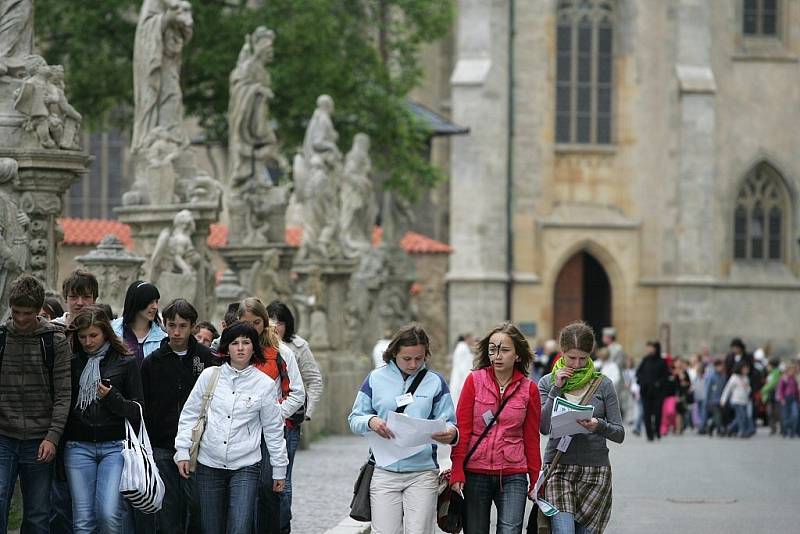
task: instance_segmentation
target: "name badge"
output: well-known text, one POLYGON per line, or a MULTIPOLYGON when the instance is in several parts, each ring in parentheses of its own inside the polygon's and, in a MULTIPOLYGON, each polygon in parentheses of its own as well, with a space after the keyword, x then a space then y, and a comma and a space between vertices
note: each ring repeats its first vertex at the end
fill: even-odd
POLYGON ((396 403, 397 407, 402 407, 410 404, 414 402, 412 394, 408 393, 396 397, 396 403))
POLYGON ((484 421, 487 426, 491 423, 494 418, 494 416, 492 412, 487 410, 482 416, 484 421))

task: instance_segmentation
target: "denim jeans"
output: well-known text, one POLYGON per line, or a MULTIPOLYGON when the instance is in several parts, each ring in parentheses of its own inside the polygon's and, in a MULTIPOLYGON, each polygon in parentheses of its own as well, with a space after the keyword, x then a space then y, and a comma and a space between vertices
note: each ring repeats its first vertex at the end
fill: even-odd
POLYGON ((269 452, 263 439, 261 440, 261 450, 262 456, 259 479, 258 502, 254 512, 254 518, 255 532, 258 534, 280 534, 282 526, 281 516, 283 501, 281 493, 277 493, 272 490, 273 485, 272 468, 270 460, 269 452))
POLYGON ((51 489, 50 534, 73 534, 72 502, 67 480, 58 480, 58 476, 54 476, 51 489))
POLYGON ((119 489, 119 485, 124 465, 121 441, 93 442, 67 441, 65 448, 65 464, 70 490, 72 496, 74 529, 75 534, 93 534, 97 532, 101 534, 116 534, 122 531, 122 513, 123 499, 119 489))
POLYGON ((735 418, 733 423, 728 429, 731 434, 735 429, 740 437, 747 437, 753 434, 755 431, 753 424, 752 418, 748 416, 749 405, 737 404, 732 404, 735 414, 735 418))
POLYGON ((299 446, 301 433, 300 426, 296 425, 292 428, 285 427, 286 445, 289 462, 287 469, 284 490, 281 495, 280 510, 280 524, 281 534, 287 534, 291 532, 291 523, 292 515, 291 511, 292 497, 292 470, 296 451, 299 446))
POLYGON ((7 532, 9 505, 15 488, 17 477, 20 479, 23 503, 23 519, 21 531, 27 534, 49 534, 50 492, 53 475, 53 463, 40 463, 36 460, 42 439, 20 440, 0 435, 0 532, 7 532))
POLYGON ((233 470, 212 468, 199 463, 196 473, 201 529, 203 534, 251 534, 253 523, 253 510, 257 502, 260 468, 259 463, 233 470))
POLYGON ((592 534, 592 531, 585 528, 576 522, 573 514, 566 512, 559 512, 550 518, 551 520, 551 530, 552 534, 592 534))
POLYGON ((796 432, 798 413, 798 400, 793 398, 791 399, 785 399, 781 407, 782 433, 783 436, 792 437, 796 436, 795 430, 796 432))
POLYGON ((197 506, 197 488, 195 476, 185 479, 181 477, 173 460, 174 450, 153 447, 153 451, 155 462, 165 486, 165 494, 161 510, 156 514, 157 518, 158 532, 164 534, 176 534, 185 533, 200 534, 199 513, 197 506))
POLYGON ((517 534, 522 533, 528 485, 528 478, 526 474, 515 474, 502 476, 496 475, 487 475, 467 472, 464 488, 464 534, 489 534, 491 506, 493 501, 497 509, 497 534, 517 534))

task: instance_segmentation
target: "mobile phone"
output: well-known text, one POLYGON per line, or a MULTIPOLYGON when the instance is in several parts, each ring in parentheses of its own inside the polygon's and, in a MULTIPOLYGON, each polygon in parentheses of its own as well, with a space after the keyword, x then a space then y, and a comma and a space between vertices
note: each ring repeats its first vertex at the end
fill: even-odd
POLYGON ((111 387, 111 381, 108 379, 101 379, 101 384, 106 387, 109 388, 111 387))

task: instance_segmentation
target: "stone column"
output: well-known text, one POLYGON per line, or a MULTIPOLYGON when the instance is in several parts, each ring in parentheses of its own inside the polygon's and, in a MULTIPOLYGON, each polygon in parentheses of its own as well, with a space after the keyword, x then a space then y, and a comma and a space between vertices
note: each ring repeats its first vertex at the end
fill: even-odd
MULTIPOLYGON (((120 221, 129 225, 134 243, 135 251, 145 257, 144 272, 151 272, 151 259, 160 235, 165 228, 171 228, 176 214, 183 210, 191 211, 195 225, 195 231, 192 235, 192 242, 197 253, 207 261, 202 262, 197 273, 197 298, 193 303, 201 317, 210 317, 214 311, 214 290, 216 281, 207 241, 210 231, 210 225, 217 222, 220 209, 219 202, 197 203, 188 204, 125 206, 114 209, 120 221)), ((195 295, 186 295, 182 297, 192 300, 195 295)))
POLYGON ((80 266, 94 274, 99 284, 99 295, 98 302, 109 304, 116 315, 121 315, 127 289, 130 284, 143 276, 141 272, 142 266, 145 262, 145 258, 127 251, 119 238, 114 235, 106 235, 95 249, 88 254, 75 258, 80 266))
POLYGON ((506 316, 507 252, 506 172, 507 164, 507 49, 496 43, 506 43, 508 17, 505 2, 488 2, 484 0, 460 0, 458 10, 457 62, 452 78, 452 121, 470 128, 470 134, 452 138, 450 192, 450 223, 453 252, 447 277, 449 302, 449 331, 451 336, 467 331, 478 332, 506 316), (481 313, 475 313, 475 307, 480 302, 481 313))

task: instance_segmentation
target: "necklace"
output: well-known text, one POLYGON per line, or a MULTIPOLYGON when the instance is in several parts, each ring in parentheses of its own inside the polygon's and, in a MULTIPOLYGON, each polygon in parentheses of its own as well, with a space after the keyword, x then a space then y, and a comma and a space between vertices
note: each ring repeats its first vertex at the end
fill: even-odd
POLYGON ((513 375, 512 375, 501 384, 499 380, 498 381, 496 377, 496 380, 498 384, 501 395, 504 393, 508 385, 513 377, 513 375))

